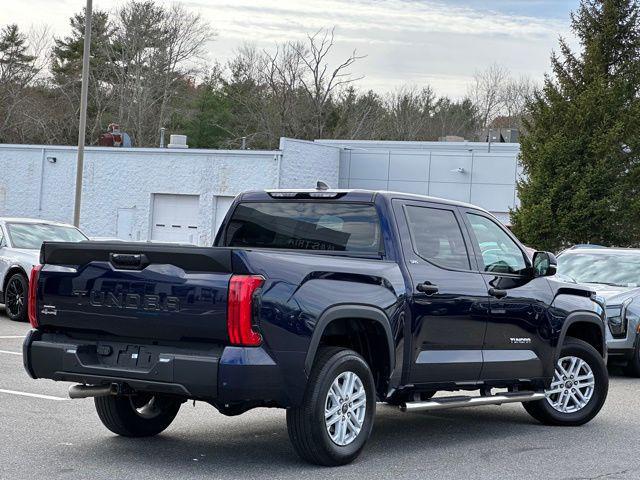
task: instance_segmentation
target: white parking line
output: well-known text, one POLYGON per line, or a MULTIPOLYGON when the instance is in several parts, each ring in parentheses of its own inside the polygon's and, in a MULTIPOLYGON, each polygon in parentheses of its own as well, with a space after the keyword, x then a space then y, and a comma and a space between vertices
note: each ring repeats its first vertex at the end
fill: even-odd
POLYGON ((0 350, 0 354, 7 354, 23 356, 21 352, 8 351, 4 350, 0 350))
POLYGON ((59 397, 47 395, 16 391, 0 389, 0 393, 10 394, 14 395, 31 397, 44 399, 58 401, 63 401, 70 400, 67 398, 59 397))
POLYGON ((23 335, 0 335, 0 339, 18 339, 25 338, 25 336, 23 335))

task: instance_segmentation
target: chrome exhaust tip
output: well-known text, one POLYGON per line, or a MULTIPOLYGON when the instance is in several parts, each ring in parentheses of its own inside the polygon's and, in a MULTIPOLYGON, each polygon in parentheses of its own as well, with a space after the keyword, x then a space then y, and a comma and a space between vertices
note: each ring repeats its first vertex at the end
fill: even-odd
POLYGON ((119 387, 115 382, 110 385, 104 386, 105 385, 100 386, 84 385, 80 384, 71 386, 68 393, 71 399, 77 399, 113 395, 117 395, 119 392, 119 387))

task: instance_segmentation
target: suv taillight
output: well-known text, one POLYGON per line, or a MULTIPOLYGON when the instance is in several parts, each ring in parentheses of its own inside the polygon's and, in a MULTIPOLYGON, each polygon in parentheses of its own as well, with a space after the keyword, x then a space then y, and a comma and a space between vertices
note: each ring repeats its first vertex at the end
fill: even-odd
POLYGON ((37 309, 37 300, 36 296, 37 292, 37 285, 39 278, 40 270, 42 269, 42 265, 37 265, 32 268, 30 276, 29 283, 28 306, 28 316, 30 324, 34 328, 38 328, 37 309))
POLYGON ((228 333, 231 344, 239 346, 257 346, 261 344, 262 340, 261 335, 253 330, 252 322, 253 316, 253 294, 264 282, 264 278, 260 276, 246 275, 234 275, 230 278, 228 297, 227 323, 228 333))

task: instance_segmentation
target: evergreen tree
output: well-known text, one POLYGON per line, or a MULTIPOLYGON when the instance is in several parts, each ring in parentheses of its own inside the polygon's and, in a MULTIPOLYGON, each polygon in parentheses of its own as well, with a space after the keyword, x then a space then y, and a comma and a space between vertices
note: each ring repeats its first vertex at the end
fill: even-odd
POLYGON ((224 95, 219 78, 215 73, 206 78, 202 84, 197 87, 197 96, 194 102, 194 107, 186 123, 184 130, 189 139, 189 146, 196 148, 222 148, 226 140, 233 136, 230 130, 231 111, 229 99, 224 95))
POLYGON ((640 9, 637 0, 582 0, 579 8, 572 16, 572 28, 582 46, 578 53, 572 51, 565 40, 560 40, 560 54, 552 54, 553 75, 546 78, 543 88, 535 94, 528 106, 529 115, 525 122, 527 133, 522 139, 520 160, 526 177, 518 183, 518 190, 521 206, 511 213, 514 231, 526 243, 534 247, 552 250, 576 243, 592 243, 622 246, 639 246, 640 241, 640 9))
MULTIPOLYGON (((83 52, 84 47, 85 13, 84 11, 70 18, 71 34, 63 39, 55 39, 55 44, 52 53, 52 63, 51 68, 55 82, 59 85, 67 85, 70 81, 81 82, 83 52)), ((90 52, 91 56, 91 71, 94 77, 104 77, 109 68, 109 47, 113 30, 110 24, 107 12, 95 11, 92 16, 92 28, 90 52)))
POLYGON ((0 85, 5 85, 10 83, 17 84, 21 84, 31 79, 35 57, 28 54, 28 48, 26 36, 20 32, 16 24, 12 24, 4 27, 0 32, 0 85))
MULTIPOLYGON (((113 83, 112 42, 113 29, 110 23, 108 13, 101 11, 94 11, 92 17, 92 30, 90 52, 89 88, 88 96, 86 137, 89 144, 95 143, 100 133, 106 131, 107 124, 115 120, 111 114, 113 100, 110 91, 113 83)), ((80 102, 85 24, 85 10, 70 17, 71 34, 65 37, 55 39, 51 55, 51 69, 53 84, 57 89, 62 101, 58 108, 64 111, 68 121, 59 134, 63 142, 72 144, 76 141, 78 125, 78 115, 80 102)))

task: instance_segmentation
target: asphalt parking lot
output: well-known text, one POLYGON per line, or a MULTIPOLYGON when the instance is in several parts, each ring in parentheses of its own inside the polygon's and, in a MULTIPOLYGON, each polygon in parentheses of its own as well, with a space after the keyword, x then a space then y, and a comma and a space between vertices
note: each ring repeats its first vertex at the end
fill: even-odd
POLYGON ((225 417, 206 404, 184 404, 176 420, 168 430, 155 438, 138 440, 115 437, 103 427, 95 414, 92 400, 67 400, 67 385, 45 380, 32 381, 22 369, 21 344, 29 325, 12 322, 0 314, 0 479, 70 478, 112 479, 255 478, 273 479, 352 478, 381 479, 395 478, 436 479, 640 479, 640 461, 637 450, 640 439, 640 380, 613 374, 608 401, 600 415, 588 425, 576 428, 554 428, 538 425, 519 405, 489 406, 427 414, 404 414, 385 406, 379 408, 372 437, 363 455, 352 466, 330 469, 309 466, 298 459, 288 441, 283 410, 258 409, 238 417, 225 417))

